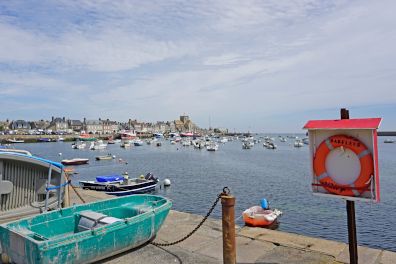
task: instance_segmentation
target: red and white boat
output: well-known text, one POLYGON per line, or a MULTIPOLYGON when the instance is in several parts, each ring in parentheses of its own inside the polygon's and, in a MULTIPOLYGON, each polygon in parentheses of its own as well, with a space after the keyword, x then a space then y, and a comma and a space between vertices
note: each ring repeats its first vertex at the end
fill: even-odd
POLYGON ((272 210, 268 209, 264 209, 260 206, 254 206, 247 209, 243 212, 243 217, 245 224, 249 226, 260 227, 266 227, 270 225, 275 222, 282 213, 281 211, 276 209, 272 210))
POLYGON ((121 140, 133 140, 137 138, 137 136, 135 132, 133 131, 126 131, 122 133, 121 134, 121 140))
POLYGON ((191 132, 183 132, 185 133, 181 133, 180 136, 183 137, 192 137, 195 135, 191 132))
POLYGON ((61 161, 62 164, 65 165, 80 165, 87 164, 89 161, 89 159, 81 158, 75 158, 73 159, 68 160, 66 159, 61 161))

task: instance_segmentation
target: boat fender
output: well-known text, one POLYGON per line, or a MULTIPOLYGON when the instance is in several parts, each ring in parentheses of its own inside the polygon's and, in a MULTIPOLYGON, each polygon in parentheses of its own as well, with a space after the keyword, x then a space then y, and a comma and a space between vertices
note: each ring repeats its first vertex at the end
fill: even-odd
POLYGON ((261 207, 266 210, 269 209, 269 204, 267 200, 268 199, 263 198, 262 200, 261 198, 261 207))

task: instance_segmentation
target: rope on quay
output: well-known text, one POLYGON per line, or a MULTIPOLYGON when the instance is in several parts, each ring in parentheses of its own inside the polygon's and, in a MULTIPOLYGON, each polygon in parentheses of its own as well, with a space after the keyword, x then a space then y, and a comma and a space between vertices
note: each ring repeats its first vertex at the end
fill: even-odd
POLYGON ((175 245, 182 242, 187 239, 191 236, 201 227, 211 214, 214 209, 218 203, 221 197, 230 193, 230 189, 228 187, 224 187, 222 192, 219 194, 218 195, 215 201, 205 216, 197 226, 189 233, 180 239, 172 242, 166 243, 158 243, 153 241, 150 243, 156 246, 161 246, 163 247, 175 245))

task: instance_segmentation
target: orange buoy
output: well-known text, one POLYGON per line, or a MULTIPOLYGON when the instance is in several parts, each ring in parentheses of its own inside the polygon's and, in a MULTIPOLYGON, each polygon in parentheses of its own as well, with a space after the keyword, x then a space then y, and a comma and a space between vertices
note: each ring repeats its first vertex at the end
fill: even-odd
POLYGON ((368 188, 371 177, 374 173, 373 157, 367 147, 359 140, 353 137, 345 135, 334 135, 323 141, 316 150, 313 163, 313 167, 315 175, 319 181, 321 186, 331 193, 346 196, 359 196, 368 188), (333 180, 327 172, 325 165, 328 154, 334 149, 338 148, 341 147, 349 149, 355 153, 359 159, 361 168, 360 173, 356 181, 348 185, 339 184, 333 180))

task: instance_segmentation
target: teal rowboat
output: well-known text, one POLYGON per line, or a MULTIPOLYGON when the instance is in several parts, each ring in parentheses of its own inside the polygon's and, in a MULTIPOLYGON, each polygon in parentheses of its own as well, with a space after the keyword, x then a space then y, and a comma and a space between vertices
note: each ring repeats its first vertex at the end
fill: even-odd
POLYGON ((161 196, 149 195, 135 195, 111 199, 65 208, 1 225, 0 226, 0 238, 2 251, 10 257, 12 262, 19 263, 91 263, 141 245, 153 239, 163 223, 172 205, 170 200, 161 196))

